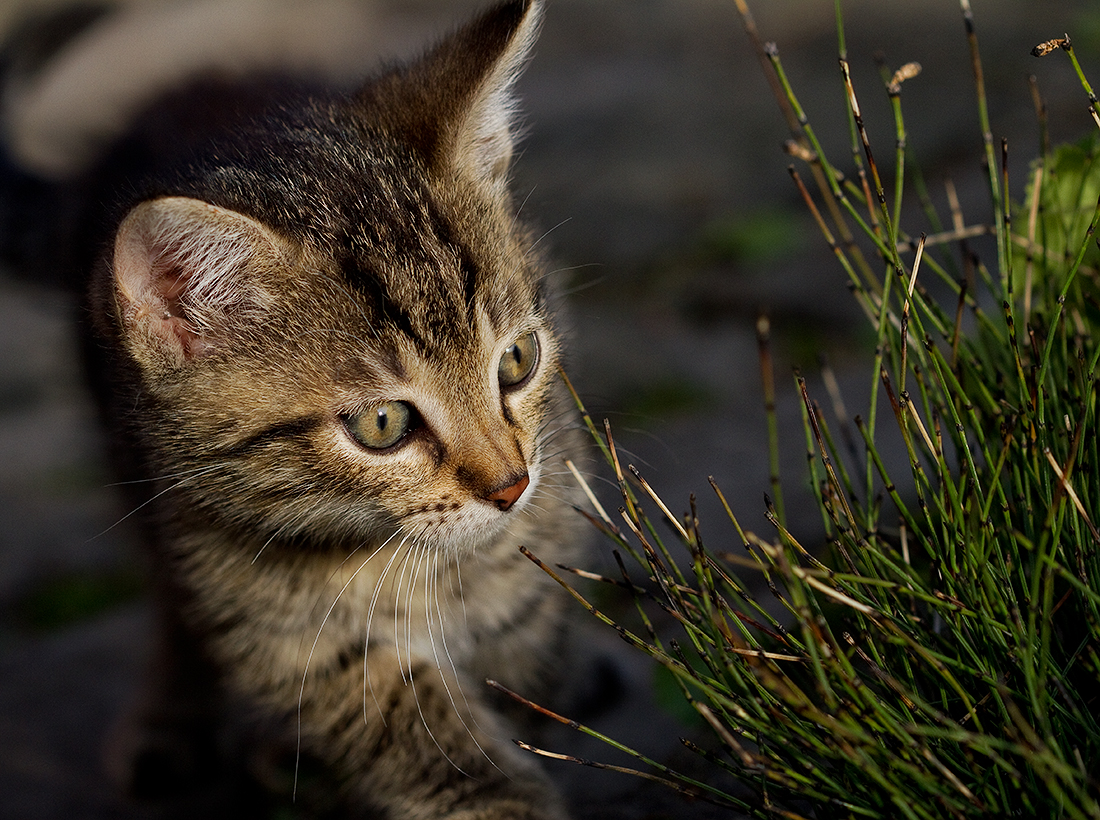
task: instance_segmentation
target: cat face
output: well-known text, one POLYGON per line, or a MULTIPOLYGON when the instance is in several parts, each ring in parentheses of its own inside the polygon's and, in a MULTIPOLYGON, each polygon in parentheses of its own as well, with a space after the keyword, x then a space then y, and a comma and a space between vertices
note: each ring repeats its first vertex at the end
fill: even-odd
POLYGON ((281 541, 418 541, 458 554, 490 539, 537 501, 546 471, 544 462, 558 410, 558 345, 529 235, 516 224, 503 179, 511 152, 507 92, 535 20, 528 14, 525 24, 504 20, 498 51, 472 50, 474 65, 455 71, 452 40, 411 68, 376 80, 351 100, 312 101, 241 126, 218 140, 126 213, 115 235, 113 253, 101 273, 99 310, 131 360, 145 423, 140 431, 158 473, 169 478, 177 507, 281 541))
POLYGON ((130 214, 120 231, 115 255, 118 304, 132 355, 142 366, 149 409, 158 420, 149 435, 164 474, 182 476, 179 493, 218 516, 283 536, 322 532, 337 538, 405 536, 455 551, 493 536, 528 505, 539 488, 545 417, 552 403, 558 348, 531 263, 506 237, 498 237, 501 252, 471 251, 467 260, 450 244, 422 235, 416 255, 382 261, 393 249, 373 247, 354 267, 321 248, 305 248, 243 215, 178 196, 146 203, 130 214), (216 269, 225 281, 200 282, 187 271, 201 268, 200 279, 216 269))

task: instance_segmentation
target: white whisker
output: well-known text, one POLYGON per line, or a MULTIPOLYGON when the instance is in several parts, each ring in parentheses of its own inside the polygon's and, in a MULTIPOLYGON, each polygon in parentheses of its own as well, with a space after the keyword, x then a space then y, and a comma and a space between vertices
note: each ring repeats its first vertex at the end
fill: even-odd
POLYGON ((446 643, 443 612, 440 608, 437 589, 439 552, 435 552, 432 557, 432 566, 425 585, 425 619, 430 642, 437 669, 440 674, 440 679, 456 716, 462 724, 473 743, 489 763, 495 767, 496 765, 482 747, 467 723, 452 693, 437 650, 434 632, 432 628, 432 608, 431 599, 435 600, 435 611, 438 618, 440 637, 448 663, 466 711, 476 723, 476 718, 462 689, 460 676, 446 643))
MULTIPOLYGON (((468 776, 467 772, 455 762, 439 742, 428 723, 422 708, 414 676, 414 666, 411 653, 411 614, 412 608, 411 599, 413 587, 430 549, 421 543, 416 543, 416 550, 418 554, 406 599, 405 610, 407 643, 406 649, 407 659, 409 663, 408 676, 408 684, 411 688, 420 718, 425 730, 445 759, 458 771, 468 776)), ((428 583, 426 579, 424 587, 427 591, 428 583)))
MULTIPOLYGON (((302 732, 302 713, 305 687, 309 669, 317 646, 326 624, 343 594, 370 560, 382 550, 393 536, 391 536, 362 561, 338 592, 325 614, 315 636, 305 663, 303 670, 297 705, 297 726, 298 732, 296 752, 293 794, 296 796, 301 752, 302 732)), ((357 547, 340 565, 342 567, 361 547, 357 547)))
POLYGON ((404 607, 405 627, 406 659, 409 669, 409 679, 411 684, 413 662, 413 644, 412 639, 413 631, 412 627, 413 623, 413 596, 418 578, 422 567, 427 557, 427 549, 419 542, 416 546, 416 553, 417 557, 414 563, 409 585, 406 593, 404 607))
MULTIPOLYGON (((293 514, 290 519, 282 523, 267 539, 253 557, 251 563, 255 564, 263 553, 271 543, 281 536, 293 530, 298 524, 307 519, 307 513, 304 509, 293 514)), ((304 499, 308 497, 308 491, 304 491, 300 494, 299 499, 304 499)), ((347 557, 350 558, 354 551, 347 557)))
POLYGON ((414 540, 411 545, 411 549, 407 551, 401 563, 399 573, 395 579, 397 584, 393 599, 395 607, 394 628, 394 645, 397 656, 398 667, 403 683, 407 684, 404 667, 401 662, 400 620, 397 613, 405 612, 407 618, 407 605, 403 610, 401 606, 401 591, 404 581, 405 573, 409 566, 413 556, 420 552, 418 543, 414 540))
POLYGON ((182 476, 190 476, 211 469, 221 465, 208 465, 179 471, 176 473, 140 479, 112 482, 104 486, 111 487, 121 487, 152 483, 179 478, 182 476))
MULTIPOLYGON (((183 486, 193 479, 202 477, 221 468, 225 464, 217 464, 210 466, 180 473, 186 477, 155 494, 124 515, 108 527, 96 535, 88 539, 89 541, 96 540, 112 530, 147 506, 166 494, 183 486)), ((132 483, 142 483, 140 482, 128 482, 132 483)))
POLYGON ((427 722, 420 703, 412 673, 412 669, 410 667, 409 676, 409 684, 413 691, 414 698, 421 720, 421 722, 430 738, 444 757, 454 768, 465 776, 470 775, 452 759, 443 748, 435 736, 427 722))
MULTIPOLYGON (((364 685, 363 710, 364 724, 368 723, 366 700, 367 691, 369 691, 384 725, 387 725, 387 721, 375 694, 373 684, 368 665, 368 652, 372 625, 375 609, 382 586, 391 567, 408 543, 407 534, 396 547, 392 556, 383 569, 375 586, 368 609, 364 650, 364 685)), ((405 555, 409 555, 406 550, 405 555)))
POLYGON ((468 629, 469 621, 466 606, 466 601, 463 593, 463 589, 461 571, 461 563, 456 563, 455 567, 458 586, 458 596, 462 607, 464 624, 468 629))

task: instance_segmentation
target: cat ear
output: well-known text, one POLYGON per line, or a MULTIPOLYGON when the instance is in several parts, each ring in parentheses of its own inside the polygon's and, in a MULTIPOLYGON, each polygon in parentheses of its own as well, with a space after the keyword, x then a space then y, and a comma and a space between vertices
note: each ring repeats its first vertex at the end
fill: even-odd
POLYGON ((265 227, 247 216, 191 198, 166 197, 141 203, 127 214, 116 234, 112 265, 119 318, 129 345, 135 353, 152 355, 156 361, 180 364, 210 354, 229 338, 233 328, 261 315, 274 301, 258 282, 257 272, 278 263, 282 257, 277 238, 265 227))
POLYGON ((417 148, 435 171, 456 171, 495 188, 503 188, 514 146, 516 106, 513 89, 535 39, 541 15, 541 0, 510 0, 495 7, 445 40, 406 72, 390 76, 364 90, 364 101, 386 106, 389 121, 396 124, 405 141, 417 148))

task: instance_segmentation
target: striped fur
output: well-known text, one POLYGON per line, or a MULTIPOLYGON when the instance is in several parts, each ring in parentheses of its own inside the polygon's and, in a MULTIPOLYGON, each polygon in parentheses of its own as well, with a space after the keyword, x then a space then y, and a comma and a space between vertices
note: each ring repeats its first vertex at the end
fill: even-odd
POLYGON ((512 86, 538 29, 538 0, 511 0, 490 10, 409 65, 392 69, 347 95, 211 76, 151 103, 72 187, 73 246, 64 256, 88 286, 89 362, 131 500, 144 522, 161 637, 147 692, 111 745, 114 770, 136 792, 204 787, 201 775, 225 749, 276 794, 297 788, 297 810, 393 818, 562 818, 565 810, 536 767, 509 742, 510 730, 485 693, 486 675, 537 697, 554 688, 566 639, 563 597, 516 550, 521 543, 551 561, 570 561, 579 541, 564 461, 578 450, 573 414, 557 375, 561 346, 554 323, 554 298, 530 233, 518 221, 506 184, 514 139, 512 86))

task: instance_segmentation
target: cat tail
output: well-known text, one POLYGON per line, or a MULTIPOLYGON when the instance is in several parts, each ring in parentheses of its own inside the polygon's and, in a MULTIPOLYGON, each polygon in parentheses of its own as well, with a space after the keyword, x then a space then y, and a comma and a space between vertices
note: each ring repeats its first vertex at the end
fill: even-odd
POLYGON ((75 284, 61 258, 61 229, 68 221, 67 190, 58 179, 24 162, 12 142, 13 120, 18 99, 29 94, 42 71, 61 53, 111 10, 109 4, 79 3, 74 5, 48 9, 26 17, 15 25, 0 44, 0 270, 53 286, 71 286, 75 284))

